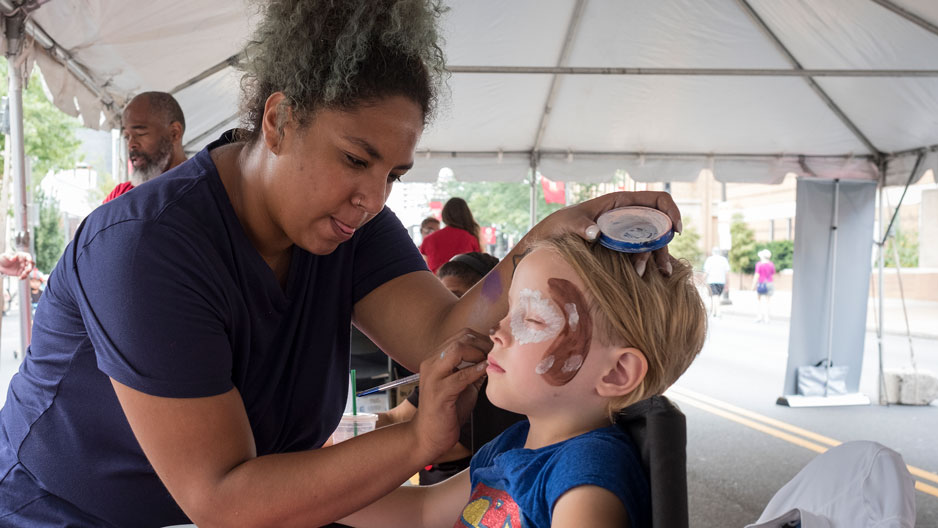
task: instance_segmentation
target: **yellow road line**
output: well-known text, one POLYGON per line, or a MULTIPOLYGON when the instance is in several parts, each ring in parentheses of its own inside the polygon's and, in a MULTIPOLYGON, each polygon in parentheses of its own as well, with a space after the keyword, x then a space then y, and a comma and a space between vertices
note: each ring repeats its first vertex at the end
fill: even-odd
POLYGON ((815 443, 755 421, 748 419, 677 393, 671 393, 670 396, 677 401, 693 406, 767 434, 819 453, 825 452, 828 448, 816 443, 815 443))
POLYGON ((924 483, 920 481, 915 481, 915 489, 916 489, 924 493, 938 497, 938 487, 932 486, 924 483))
POLYGON ((710 404, 734 413, 754 419, 773 426, 802 436, 833 447, 841 444, 842 442, 784 422, 730 404, 685 388, 677 387, 672 387, 671 390, 710 404))
POLYGON ((916 467, 911 466, 907 466, 910 472, 911 473, 916 476, 933 481, 933 482, 938 483, 938 474, 933 473, 916 467))
MULTIPOLYGON (((840 445, 840 441, 801 428, 730 404, 685 388, 671 386, 666 395, 677 401, 684 403, 796 445, 820 453, 824 452, 829 448, 811 441, 812 439, 832 447, 840 445)), ((907 464, 907 468, 912 475, 938 483, 938 474, 933 473, 907 464)), ((938 498, 938 487, 916 480, 915 489, 938 498)))

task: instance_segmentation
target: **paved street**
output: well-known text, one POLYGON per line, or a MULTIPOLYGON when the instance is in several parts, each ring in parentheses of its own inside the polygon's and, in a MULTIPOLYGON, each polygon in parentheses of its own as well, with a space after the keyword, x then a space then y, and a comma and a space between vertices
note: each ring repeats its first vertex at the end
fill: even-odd
MULTIPOLYGON (((691 526, 700 528, 742 526, 755 521, 772 495, 818 453, 803 446, 754 428, 756 426, 785 433, 777 424, 765 428, 765 420, 753 419, 748 413, 789 424, 840 442, 863 439, 876 441, 899 452, 907 464, 922 469, 938 480, 938 454, 935 437, 938 432, 938 401, 924 407, 871 405, 854 407, 792 408, 775 405, 784 381, 787 352, 788 325, 781 321, 765 324, 754 323, 749 315, 726 314, 722 319, 712 319, 707 347, 669 394, 688 416, 688 468, 691 526)), ((876 334, 867 333, 860 390, 876 402, 876 334)), ((916 491, 917 527, 938 528, 938 494, 916 491)), ((913 343, 919 368, 938 373, 938 339, 914 338, 913 343)), ((884 365, 888 369, 908 364, 908 342, 904 336, 886 335, 884 365)), ((938 491, 938 481, 919 478, 922 483, 938 491)))

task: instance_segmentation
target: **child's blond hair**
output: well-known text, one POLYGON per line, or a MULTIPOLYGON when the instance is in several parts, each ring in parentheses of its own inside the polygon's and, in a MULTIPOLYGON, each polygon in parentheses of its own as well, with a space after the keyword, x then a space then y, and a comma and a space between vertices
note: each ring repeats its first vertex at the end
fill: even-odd
POLYGON ((649 263, 643 276, 637 274, 628 254, 614 251, 571 234, 541 241, 537 245, 557 252, 573 269, 586 287, 594 324, 594 336, 604 345, 633 347, 643 352, 649 364, 644 380, 630 394, 610 400, 608 408, 610 417, 630 404, 664 392, 688 367, 703 347, 707 325, 707 311, 693 281, 693 269, 686 262, 671 259, 673 270, 670 276, 663 275, 653 261, 649 263))

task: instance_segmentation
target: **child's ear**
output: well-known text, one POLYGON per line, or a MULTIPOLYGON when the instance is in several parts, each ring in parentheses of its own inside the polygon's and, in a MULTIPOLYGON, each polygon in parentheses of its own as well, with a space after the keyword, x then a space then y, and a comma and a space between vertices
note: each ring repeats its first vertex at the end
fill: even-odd
POLYGON ((597 385, 597 391, 601 397, 617 397, 629 394, 643 381, 648 369, 647 359, 641 351, 633 347, 616 347, 609 352, 612 356, 613 362, 597 385))

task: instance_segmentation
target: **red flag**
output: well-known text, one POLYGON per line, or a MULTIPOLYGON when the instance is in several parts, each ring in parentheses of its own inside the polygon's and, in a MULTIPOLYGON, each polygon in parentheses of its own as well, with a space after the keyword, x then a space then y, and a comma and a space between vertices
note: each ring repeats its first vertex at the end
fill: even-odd
POLYGON ((564 182, 556 182, 542 176, 541 181, 544 197, 546 203, 555 203, 564 204, 566 203, 565 196, 565 187, 564 182))
POLYGON ((496 242, 496 226, 483 226, 482 229, 482 238, 484 245, 494 245, 496 242))
POLYGON ((442 220, 442 213, 443 203, 440 201, 431 201, 429 203, 430 215, 438 220, 442 220))

